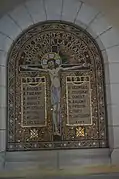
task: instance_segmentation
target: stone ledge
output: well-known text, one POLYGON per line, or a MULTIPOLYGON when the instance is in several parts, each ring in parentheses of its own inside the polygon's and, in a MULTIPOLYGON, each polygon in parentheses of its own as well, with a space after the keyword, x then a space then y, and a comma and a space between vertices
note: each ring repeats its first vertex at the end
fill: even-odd
POLYGON ((106 149, 90 149, 70 150, 59 150, 43 151, 39 151, 11 152, 6 152, 5 163, 5 169, 15 171, 13 170, 28 168, 28 167, 32 168, 32 167, 49 170, 53 169, 65 169, 81 167, 85 166, 96 165, 109 165, 110 163, 110 152, 108 148, 106 149))
POLYGON ((67 150, 56 150, 40 151, 27 151, 6 152, 6 162, 16 162, 21 161, 19 162, 24 161, 22 162, 27 161, 37 161, 42 160, 47 158, 48 159, 53 157, 57 157, 58 154, 58 157, 67 157, 72 156, 74 158, 78 158, 76 157, 83 159, 87 158, 88 157, 93 158, 108 157, 110 156, 110 152, 109 148, 98 148, 96 149, 79 149, 71 150, 73 149, 67 150))
POLYGON ((101 165, 97 166, 83 167, 71 168, 67 170, 66 169, 64 170, 49 169, 45 169, 38 167, 21 169, 12 171, 8 171, 0 172, 0 177, 32 177, 39 177, 44 176, 42 177, 59 176, 57 177, 62 176, 82 176, 80 175, 84 176, 96 174, 107 174, 118 173, 119 171, 119 165, 101 165))

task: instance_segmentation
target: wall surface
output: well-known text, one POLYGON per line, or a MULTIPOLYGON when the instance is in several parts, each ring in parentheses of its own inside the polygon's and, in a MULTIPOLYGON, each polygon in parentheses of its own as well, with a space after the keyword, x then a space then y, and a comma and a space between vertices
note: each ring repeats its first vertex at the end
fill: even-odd
MULTIPOLYGON (((7 60, 7 56, 10 48, 12 44, 20 33, 25 29, 34 24, 41 21, 50 20, 63 20, 71 22, 76 24, 82 27, 88 31, 98 43, 102 53, 104 59, 105 75, 105 83, 107 99, 108 121, 109 140, 109 144, 110 150, 105 153, 105 150, 98 152, 98 153, 102 152, 102 158, 97 155, 96 163, 100 163, 99 158, 101 158, 101 162, 104 163, 103 158, 108 163, 110 154, 113 163, 119 163, 119 142, 118 138, 119 134, 119 88, 119 55, 119 34, 117 30, 109 23, 103 13, 100 12, 100 10, 88 5, 88 4, 81 2, 78 0, 29 0, 20 5, 11 11, 6 13, 0 20, 0 148, 1 154, 0 161, 1 167, 4 165, 5 159, 7 160, 11 154, 5 154, 6 144, 6 112, 7 106, 6 97, 7 81, 6 83, 7 60), (106 158, 104 158, 104 153, 105 155, 106 158)), ((67 160, 71 155, 75 154, 75 150, 71 152, 67 152, 67 160)), ((65 160, 64 162, 70 163, 72 161, 65 160)), ((65 152, 64 152, 63 156, 61 151, 62 158, 63 160, 65 152)), ((90 159, 88 163, 92 163, 90 159)), ((60 153, 55 154, 59 155, 60 153)))
MULTIPOLYGON (((97 9, 106 15, 106 17, 110 23, 117 27, 119 31, 119 22, 117 17, 119 16, 119 1, 117 0, 82 0, 84 2, 93 7, 97 9)), ((5 1, 0 1, 0 17, 7 13, 7 12, 11 10, 23 2, 25 2, 25 0, 13 0, 7 1, 9 0, 3 0, 5 1)), ((76 0, 79 1, 80 1, 80 0, 76 0)))

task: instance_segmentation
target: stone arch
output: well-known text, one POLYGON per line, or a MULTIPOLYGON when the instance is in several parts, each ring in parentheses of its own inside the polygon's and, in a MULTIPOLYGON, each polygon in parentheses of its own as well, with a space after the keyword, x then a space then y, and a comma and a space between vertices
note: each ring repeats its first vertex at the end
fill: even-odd
POLYGON ((119 96, 118 93, 119 83, 117 75, 115 75, 115 70, 118 74, 118 67, 119 39, 118 34, 114 28, 106 22, 105 16, 98 11, 84 3, 77 1, 70 0, 70 1, 64 0, 66 1, 58 1, 54 0, 48 1, 39 1, 27 1, 21 5, 13 11, 9 13, 0 19, 0 58, 1 56, 0 63, 0 71, 2 78, 0 81, 0 96, 1 100, 0 105, 1 124, 0 139, 1 142, 0 147, 0 151, 5 151, 5 147, 6 123, 5 125, 6 117, 6 87, 7 89, 6 82, 7 54, 11 45, 18 35, 25 29, 32 24, 40 21, 49 20, 58 20, 60 19, 68 21, 73 22, 86 29, 96 40, 101 50, 104 60, 105 66, 105 70, 106 82, 105 84, 106 88, 107 102, 107 106, 109 119, 108 123, 110 132, 113 130, 114 139, 111 134, 113 133, 109 132, 110 148, 115 151, 112 154, 112 158, 114 162, 118 162, 118 158, 115 157, 118 155, 118 146, 119 146, 117 137, 119 132, 118 123, 119 125, 118 118, 118 107, 119 105, 117 96, 119 96), (52 7, 48 5, 52 2, 52 7), (68 8, 66 7, 70 7, 70 11, 68 8), (57 12, 56 9, 60 9, 57 12), (60 3, 60 6, 57 4, 60 3))

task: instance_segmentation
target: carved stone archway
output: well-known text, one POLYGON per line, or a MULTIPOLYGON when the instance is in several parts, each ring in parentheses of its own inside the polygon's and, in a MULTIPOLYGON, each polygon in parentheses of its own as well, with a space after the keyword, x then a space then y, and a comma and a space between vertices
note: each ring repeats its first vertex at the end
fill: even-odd
POLYGON ((107 119, 105 101, 104 77, 103 60, 98 46, 93 38, 83 29, 70 23, 59 21, 47 21, 31 27, 20 36, 13 45, 8 60, 8 118, 7 149, 8 151, 21 150, 29 150, 52 149, 60 149, 83 148, 104 148, 108 146, 107 133, 107 119), (42 57, 46 54, 51 52, 56 53, 61 57, 63 67, 82 64, 88 64, 90 68, 77 71, 70 71, 61 73, 61 122, 60 126, 61 128, 61 135, 60 139, 54 138, 53 132, 52 109, 50 102, 50 82, 48 73, 43 73, 31 71, 20 71, 20 66, 25 65, 40 66, 42 57), (72 124, 67 122, 67 97, 66 93, 67 77, 77 77, 76 80, 80 82, 88 77, 89 86, 88 95, 90 94, 90 103, 88 104, 90 108, 90 121, 86 123, 84 120, 76 122, 72 124), (45 112, 46 116, 44 118, 46 122, 29 118, 26 109, 28 106, 22 102, 26 97, 27 92, 25 88, 27 84, 35 79, 41 78, 45 76, 45 86, 44 90, 46 91, 45 99, 45 112), (26 115, 28 117, 27 121, 26 115))

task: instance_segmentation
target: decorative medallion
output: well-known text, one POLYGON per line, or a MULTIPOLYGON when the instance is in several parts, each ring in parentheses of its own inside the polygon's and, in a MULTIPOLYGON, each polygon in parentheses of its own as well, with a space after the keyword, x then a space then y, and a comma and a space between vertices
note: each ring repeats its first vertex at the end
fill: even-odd
POLYGON ((31 150, 50 149, 88 148, 107 147, 108 144, 107 139, 107 132, 106 123, 107 119, 106 114, 104 88, 104 81, 103 60, 99 49, 96 43, 88 33, 81 28, 69 23, 56 21, 45 22, 32 27, 22 34, 13 45, 8 60, 8 121, 7 150, 11 151, 16 150, 31 150))
POLYGON ((84 127, 77 127, 76 130, 76 137, 84 137, 85 136, 84 127))

